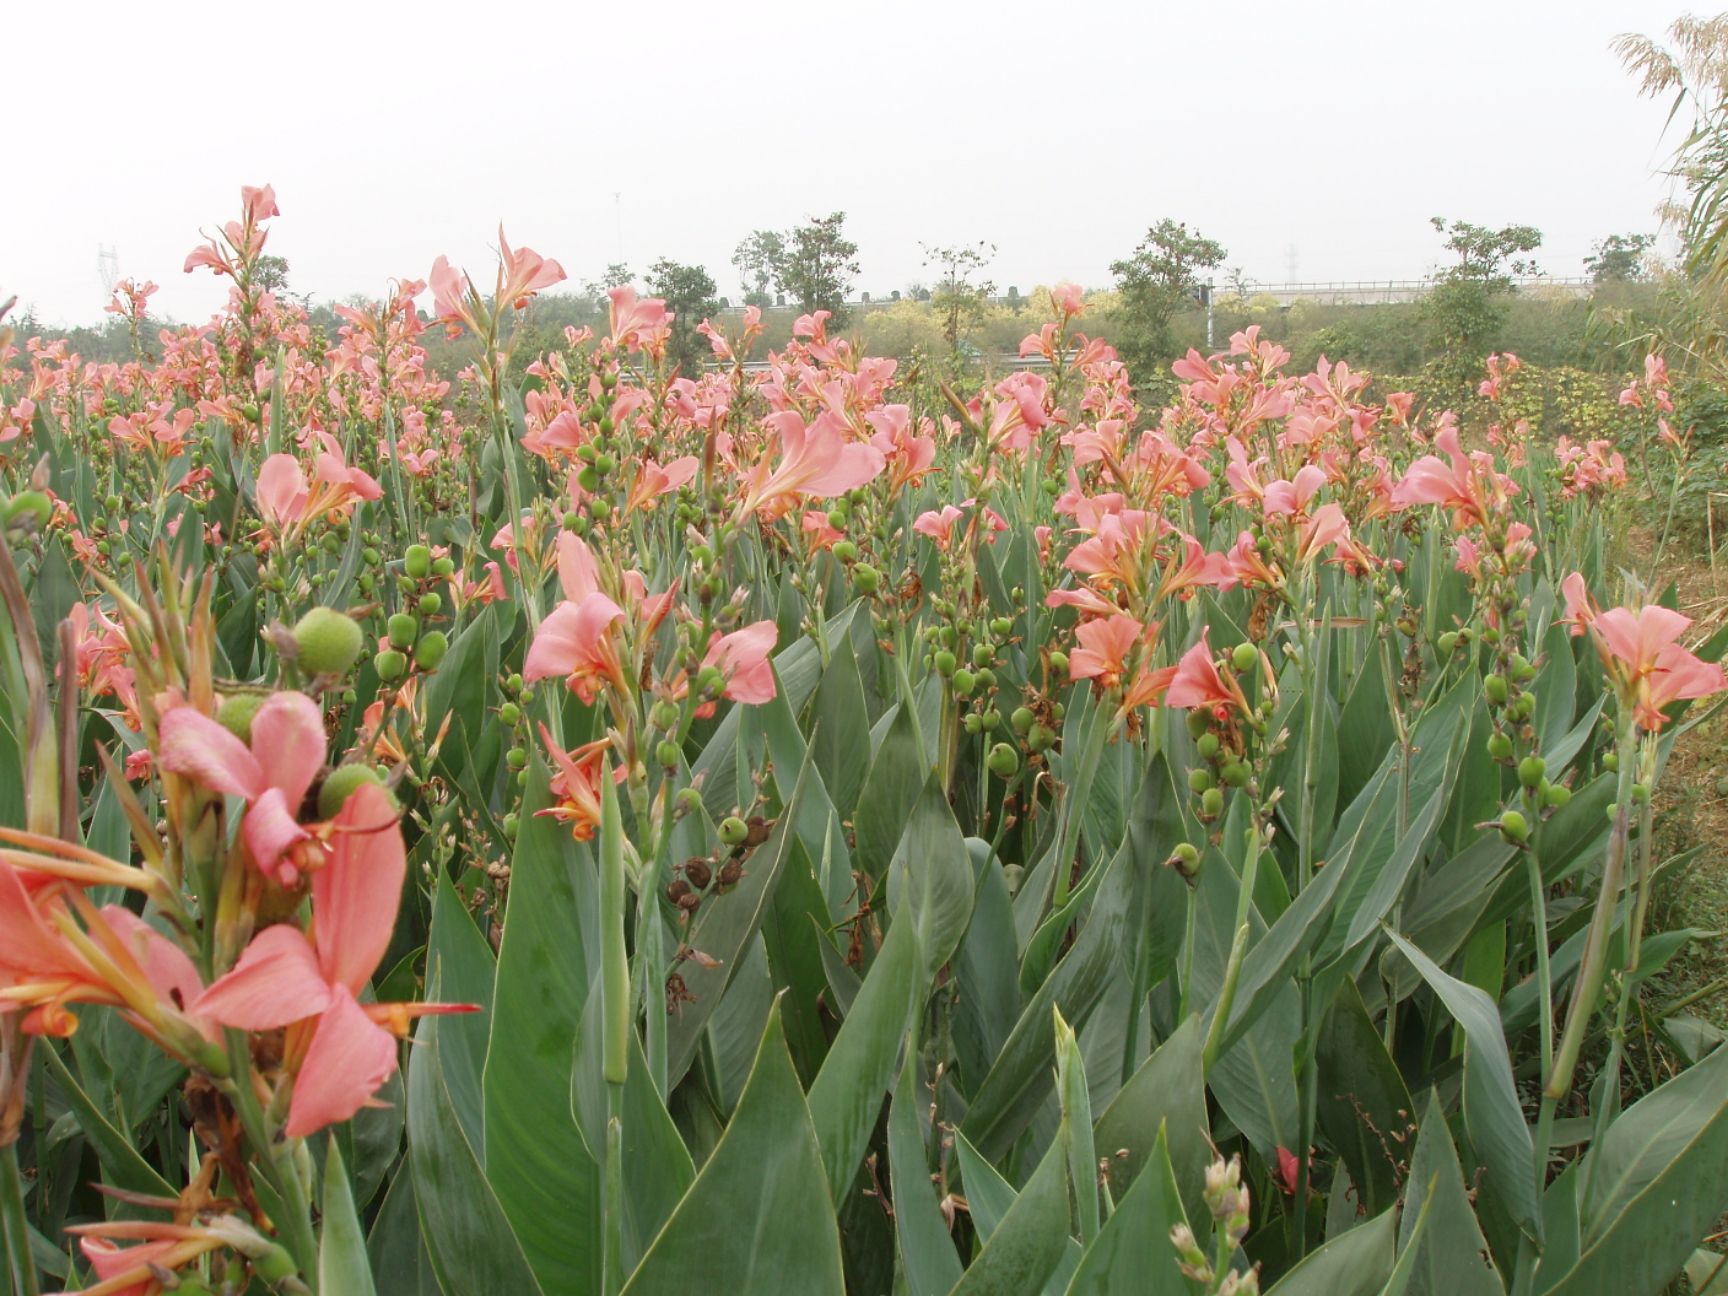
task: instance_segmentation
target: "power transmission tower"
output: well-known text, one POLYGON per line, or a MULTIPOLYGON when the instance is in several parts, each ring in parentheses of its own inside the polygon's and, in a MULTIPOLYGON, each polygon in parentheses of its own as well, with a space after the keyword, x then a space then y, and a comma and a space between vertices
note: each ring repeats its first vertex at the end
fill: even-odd
POLYGON ((119 280, 119 263, 116 249, 113 245, 99 244, 98 249, 97 268, 105 294, 112 295, 119 280))
POLYGON ((1288 244, 1285 251, 1286 283, 1297 283, 1298 255, 1297 245, 1293 243, 1288 244))

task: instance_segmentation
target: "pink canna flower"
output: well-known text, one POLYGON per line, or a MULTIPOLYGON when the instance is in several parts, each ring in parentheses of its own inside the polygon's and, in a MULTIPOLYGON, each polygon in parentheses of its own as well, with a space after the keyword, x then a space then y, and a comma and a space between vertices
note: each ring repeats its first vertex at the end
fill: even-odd
POLYGON ((664 299, 640 299, 632 287, 625 285, 608 290, 610 327, 609 335, 617 346, 628 349, 651 349, 650 345, 672 322, 674 315, 666 310, 664 299))
POLYGON ((1158 637, 1159 623, 1142 624, 1136 617, 1118 613, 1082 623, 1076 630, 1078 646, 1070 656, 1070 675, 1073 680, 1092 680, 1100 690, 1122 690, 1117 714, 1125 715, 1143 706, 1158 706, 1176 670, 1172 667, 1153 669, 1150 665, 1158 637))
POLYGON ((422 1014, 474 1010, 468 1005, 410 1004, 360 1004, 359 998, 390 943, 406 873, 405 850, 395 808, 386 789, 367 783, 351 794, 332 826, 330 859, 312 875, 313 936, 285 923, 267 927, 253 938, 232 970, 211 984, 192 1005, 193 1014, 249 1032, 288 1028, 283 1067, 295 1077, 284 1133, 300 1138, 353 1116, 397 1069, 396 1036, 406 1034, 411 1018, 422 1014))
MULTIPOLYGON (((718 671, 721 679, 723 696, 744 704, 755 705, 772 701, 776 695, 776 681, 769 657, 777 641, 777 626, 772 620, 761 620, 732 633, 713 636, 700 668, 718 671)), ((713 703, 698 707, 698 716, 713 713, 713 703)))
POLYGON ((188 705, 175 707, 162 716, 156 753, 158 765, 165 771, 187 777, 208 790, 245 799, 248 804, 241 830, 256 867, 286 888, 298 885, 300 874, 296 848, 312 836, 297 820, 298 811, 326 757, 327 742, 320 707, 303 693, 284 691, 273 694, 254 714, 250 747, 216 721, 188 705))
POLYGON ((694 478, 700 467, 700 461, 694 454, 677 458, 662 466, 652 458, 643 459, 640 470, 627 493, 626 512, 652 511, 661 497, 679 490, 694 478))
POLYGON ((1065 317, 1072 318, 1081 314, 1084 309, 1084 292, 1078 285, 1070 282, 1062 282, 1054 286, 1051 290, 1053 304, 1065 317))
POLYGON ((1666 724, 1665 707, 1677 701, 1704 697, 1728 687, 1721 665, 1704 662, 1676 642, 1691 624, 1689 617, 1652 603, 1635 612, 1619 606, 1597 615, 1590 627, 1605 665, 1621 687, 1622 694, 1633 706, 1639 724, 1652 733, 1666 724))
POLYGON ((789 410, 768 415, 764 421, 778 436, 780 451, 778 462, 771 464, 767 455, 745 473, 739 517, 756 511, 771 520, 791 510, 803 497, 832 498, 856 488, 877 477, 887 465, 882 451, 867 443, 846 441, 840 421, 826 410, 807 426, 799 413, 789 410))
POLYGON ((1208 643, 1207 631, 1203 631, 1200 641, 1187 651, 1180 660, 1165 695, 1165 705, 1190 709, 1205 708, 1222 720, 1232 708, 1247 715, 1249 707, 1240 687, 1232 680, 1227 682, 1218 670, 1208 643))
POLYGON ((952 543, 954 526, 963 515, 962 509, 949 503, 939 510, 928 510, 918 516, 913 523, 913 531, 930 539, 939 550, 946 551, 952 543))
POLYGON ((529 299, 542 290, 564 280, 568 276, 557 261, 542 257, 531 249, 511 250, 501 224, 498 233, 502 262, 500 270, 501 284, 497 297, 498 303, 511 302, 519 310, 525 308, 529 299))

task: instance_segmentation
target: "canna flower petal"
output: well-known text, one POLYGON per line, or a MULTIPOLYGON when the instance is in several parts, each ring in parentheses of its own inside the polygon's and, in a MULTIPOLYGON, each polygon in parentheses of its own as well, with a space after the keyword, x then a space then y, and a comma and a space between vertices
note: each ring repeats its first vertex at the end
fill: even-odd
POLYGON ((295 1083, 284 1133, 291 1138, 304 1137, 329 1125, 349 1120, 397 1069, 397 1046, 394 1036, 371 1020, 346 987, 339 985, 330 990, 330 1002, 319 1021, 295 1083))
POLYGON ((252 750, 267 783, 281 790, 289 808, 297 810, 325 760, 328 743, 321 709, 309 696, 295 691, 282 691, 274 694, 257 709, 252 724, 252 750))
POLYGON ((257 867, 286 888, 299 884, 298 867, 284 858, 294 846, 310 837, 309 831, 300 826, 281 788, 269 787, 249 806, 242 824, 242 832, 257 867))
POLYGON ((290 925, 282 924, 268 927, 252 939, 234 967, 202 993, 191 1005, 192 1015, 248 1031, 273 1030, 325 1011, 331 1003, 332 991, 319 970, 317 957, 302 932, 290 925))
POLYGON ((405 850, 396 809, 387 790, 377 784, 364 784, 350 795, 335 821, 334 849, 330 861, 313 875, 311 884, 319 969, 331 984, 358 994, 374 973, 390 942, 406 876, 405 850))
POLYGON ((254 801, 269 786, 263 771, 247 745, 220 724, 189 706, 178 706, 161 718, 156 762, 163 770, 190 777, 213 791, 254 801))

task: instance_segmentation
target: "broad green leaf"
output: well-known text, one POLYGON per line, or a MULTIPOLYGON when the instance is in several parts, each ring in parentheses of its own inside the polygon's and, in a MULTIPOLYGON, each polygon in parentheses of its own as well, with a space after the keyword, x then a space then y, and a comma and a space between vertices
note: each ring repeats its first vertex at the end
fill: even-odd
POLYGON ((367 1239, 367 1249, 379 1296, 437 1296, 440 1290, 421 1233, 414 1195, 412 1170, 405 1159, 400 1164, 389 1186, 367 1239))
POLYGON ((927 1106, 916 1069, 916 1051, 908 1038, 904 1063, 890 1106, 888 1125, 889 1164, 896 1236, 901 1263, 910 1296, 942 1296, 958 1282, 963 1270, 932 1184, 925 1135, 926 1122, 923 1113, 927 1106))
POLYGON ((1187 1220, 1168 1151, 1163 1127, 1159 1129, 1144 1165, 1095 1240, 1086 1250, 1067 1290, 1067 1296, 1118 1296, 1131 1291, 1137 1296, 1188 1296, 1192 1289, 1181 1272, 1170 1239, 1171 1229, 1187 1220))
POLYGON ((421 1232, 439 1284, 446 1296, 483 1291, 505 1291, 533 1296, 542 1289, 481 1166, 480 1159, 460 1120, 443 1067, 440 1018, 431 1015, 421 1020, 410 1067, 408 1125, 415 1202, 420 1218, 421 1232))
POLYGON ((44 1060, 48 1071, 61 1090, 84 1138, 96 1154, 107 1182, 115 1187, 146 1195, 172 1197, 178 1193, 140 1154, 127 1134, 117 1129, 96 1106, 67 1068, 58 1051, 50 1040, 35 1050, 44 1060))
POLYGON ((455 1111, 476 1154, 484 1161, 485 1133, 482 1077, 490 1031, 494 994, 495 962, 492 950, 479 931, 448 877, 441 874, 434 886, 431 930, 426 957, 426 983, 431 1000, 478 1005, 479 1012, 440 1019, 437 1033, 442 1049, 441 1072, 455 1111))
POLYGON ((1082 1245, 1089 1245, 1096 1239, 1100 1225, 1099 1187, 1097 1183, 1098 1160, 1095 1154, 1090 1101, 1082 1056, 1077 1037, 1056 1009, 1054 1013, 1055 1043, 1059 1107, 1066 1132, 1069 1179, 1074 1188, 1074 1203, 1082 1245))
POLYGON ((318 1261, 318 1285, 319 1291, 344 1296, 375 1296, 375 1289, 363 1232, 356 1212, 347 1174, 336 1141, 332 1136, 327 1149, 321 1206, 322 1219, 318 1261))
POLYGON ((961 1128, 985 1156, 1004 1156, 1051 1091, 1054 1056, 1050 1022, 1053 1006, 1077 1029, 1082 1027, 1112 981, 1128 973, 1121 960, 1141 888, 1148 886, 1147 869, 1137 867, 1130 852, 1118 852, 1109 865, 1086 924, 1082 927, 1074 943, 1025 1008, 987 1076, 976 1091, 961 1128))
POLYGON ((510 898, 499 952, 489 1046, 484 1069, 485 1157, 489 1179, 535 1273, 547 1290, 594 1291, 601 1275, 601 1180, 596 1148, 587 1145, 570 1114, 571 1042, 578 1030, 591 976, 582 930, 583 912, 593 913, 598 903, 593 859, 557 821, 533 814, 549 801, 545 768, 534 762, 511 869, 510 898))
POLYGON ((1344 981, 1322 1023, 1316 1049, 1320 1080, 1317 1086, 1317 1116, 1320 1129, 1343 1158, 1356 1191, 1355 1206, 1374 1216, 1395 1203, 1397 1197, 1408 1134, 1413 1124, 1414 1106, 1404 1081, 1367 1012, 1354 981, 1344 981))
POLYGON ((1205 1169, 1211 1158, 1202 1058, 1204 1040, 1198 1017, 1191 1016, 1144 1061, 1099 1118, 1094 1139, 1099 1156, 1105 1159, 1111 1194, 1120 1202, 1146 1169, 1156 1167, 1160 1150, 1180 1190, 1187 1210, 1204 1211, 1203 1193, 1205 1169))
POLYGON ((896 709, 887 732, 872 761, 856 806, 854 867, 877 880, 883 876, 898 845, 905 825, 931 772, 919 747, 915 714, 911 706, 903 702, 896 709))
POLYGON ((683 964, 681 970, 690 998, 668 1022, 668 1084, 675 1086, 688 1069, 709 1018, 717 1006, 750 943, 755 938, 768 906, 768 895, 787 855, 808 764, 807 760, 767 840, 745 859, 744 875, 736 887, 724 896, 710 898, 700 912, 700 921, 688 939, 717 963, 711 967, 693 960, 683 964))
POLYGON ((748 1293, 784 1290, 789 1281, 809 1296, 845 1296, 835 1205, 829 1192, 810 1114, 785 1045, 778 1010, 771 1012, 749 1081, 723 1138, 623 1289, 626 1296, 702 1291, 748 1293))
POLYGON ((1496 1005, 1484 992, 1448 975, 1405 938, 1389 930, 1387 934, 1398 950, 1412 963, 1466 1034, 1463 1106, 1466 1128, 1502 1203, 1522 1230, 1540 1241, 1541 1223, 1532 1169, 1534 1154, 1532 1138, 1520 1105, 1496 1005))
POLYGON ((1582 1207, 1582 1253, 1576 1265, 1550 1291, 1567 1296, 1582 1296, 1586 1293, 1658 1291, 1681 1270, 1694 1249, 1728 1207, 1728 1050, 1721 1050, 1646 1095, 1615 1120, 1585 1161, 1582 1207))
POLYGON ((849 639, 842 639, 832 654, 811 703, 811 740, 815 764, 840 819, 852 819, 870 762, 869 746, 858 741, 858 732, 868 726, 868 710, 856 658, 849 639))
POLYGON ((1415 1296, 1504 1296, 1505 1286, 1495 1268, 1474 1213, 1443 1111, 1435 1095, 1430 1094, 1408 1173, 1399 1242, 1401 1250, 1414 1248, 1403 1289, 1415 1296), (1422 1214, 1427 1217, 1419 1236, 1415 1236, 1417 1221, 1422 1214))
MULTIPOLYGON (((638 1034, 629 1032, 629 1065, 623 1095, 621 1141, 623 1160, 623 1246, 625 1266, 631 1265, 644 1253, 696 1177, 689 1152, 651 1079, 638 1034)), ((608 1102, 603 1066, 604 1039, 601 989, 598 978, 592 986, 577 1030, 567 1111, 583 1132, 576 1145, 586 1157, 590 1148, 596 1194, 586 1213, 568 1207, 553 1217, 559 1227, 589 1230, 598 1258, 602 1239, 600 1158, 604 1156, 608 1102)))
POLYGON ((894 922, 910 921, 915 926, 918 948, 926 975, 932 978, 948 962, 965 931, 973 904, 973 873, 970 856, 938 779, 933 773, 913 809, 889 869, 888 902, 894 922))
POLYGON ((916 929, 907 912, 902 909, 869 971, 808 1095, 810 1113, 821 1150, 831 1192, 838 1201, 853 1178, 894 1077, 901 1043, 920 1013, 929 984, 920 956, 916 929))
POLYGON ((959 1282, 951 1290, 951 1296, 1025 1296, 1040 1291, 1073 1243, 1069 1232, 1070 1210, 1067 1162, 1068 1137, 1065 1123, 1023 1189, 1008 1208, 959 1282))
POLYGON ((1020 1014, 1021 1004, 1017 984, 1016 945, 1011 899, 1003 872, 986 843, 975 839, 967 840, 975 877, 974 903, 970 920, 949 969, 959 988, 952 1021, 959 1076, 966 1093, 974 1092, 1001 1051, 1020 1014))
POLYGON ((1323 1244, 1270 1287, 1269 1296, 1377 1296, 1393 1274, 1397 1231, 1396 1211, 1391 1209, 1323 1244))

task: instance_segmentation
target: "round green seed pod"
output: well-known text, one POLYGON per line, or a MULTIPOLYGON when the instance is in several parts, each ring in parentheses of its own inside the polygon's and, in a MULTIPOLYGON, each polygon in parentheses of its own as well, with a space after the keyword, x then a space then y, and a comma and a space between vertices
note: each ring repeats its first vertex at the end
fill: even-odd
POLYGON ((355 664, 363 650, 364 638, 362 630, 353 619, 327 606, 310 609, 296 624, 293 633, 296 649, 297 663, 303 671, 313 675, 345 675, 355 664))
POLYGON ((415 662, 421 669, 429 671, 437 669, 446 655, 449 645, 447 636, 442 631, 433 631, 422 635, 415 647, 415 662))
POLYGON ((1258 652, 1252 644, 1245 642, 1236 644, 1232 651, 1231 663, 1238 674, 1250 672, 1258 662, 1258 652))
POLYGON ((1221 789, 1214 787, 1206 790, 1201 799, 1202 814, 1209 818, 1214 818, 1222 812, 1223 806, 1223 793, 1221 789))
POLYGON ((1519 762, 1518 771, 1520 782, 1524 787, 1534 789, 1541 784, 1546 774, 1546 762, 1540 757, 1532 755, 1519 762))
POLYGON ((719 824, 718 831, 721 842, 726 845, 734 847, 740 845, 748 838, 749 828, 743 819, 737 816, 728 816, 719 824))
POLYGON ((386 624, 386 632, 389 640, 394 648, 405 650, 413 646, 419 630, 419 622, 411 613, 399 612, 390 617, 386 624))
POLYGON ((1528 839, 1529 831, 1527 820, 1521 812, 1514 810, 1507 810, 1501 815, 1500 828, 1503 838, 1514 844, 1521 844, 1528 839))
POLYGON ((1035 722, 1036 716, 1029 708, 1023 706, 1016 709, 1011 713, 1010 720, 1011 727, 1015 733, 1023 736, 1029 732, 1035 722))
POLYGON ((854 586, 861 595, 868 596, 875 593, 879 586, 880 578, 878 571, 871 565, 864 563, 857 563, 851 569, 854 586))
POLYGON ((1491 674, 1484 679, 1484 693, 1490 702, 1496 705, 1502 705, 1507 701, 1509 694, 1509 686, 1506 678, 1498 674, 1491 674))
POLYGON ((991 772, 1004 779, 1011 777, 1019 769, 1019 754, 1010 743, 1000 742, 992 747, 988 757, 988 766, 991 772))
POLYGON ((340 765, 328 774, 319 789, 317 806, 320 819, 331 820, 337 816, 351 794, 364 784, 383 784, 383 774, 372 765, 361 763, 340 765))
POLYGON ((1069 659, 1066 653, 1059 651, 1055 651, 1050 654, 1049 662, 1052 673, 1060 677, 1068 676, 1069 671, 1069 659))
POLYGON ((411 544, 404 553, 404 571, 412 580, 423 580, 430 574, 433 560, 429 547, 423 544, 411 544))
POLYGON ((380 680, 386 683, 392 683, 400 679, 405 675, 407 667, 407 659, 404 653, 393 649, 386 649, 375 655, 374 668, 380 680))
POLYGON ((258 709, 269 695, 262 693, 238 693, 226 697, 217 714, 217 722, 243 742, 250 745, 252 720, 258 709))

